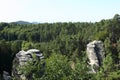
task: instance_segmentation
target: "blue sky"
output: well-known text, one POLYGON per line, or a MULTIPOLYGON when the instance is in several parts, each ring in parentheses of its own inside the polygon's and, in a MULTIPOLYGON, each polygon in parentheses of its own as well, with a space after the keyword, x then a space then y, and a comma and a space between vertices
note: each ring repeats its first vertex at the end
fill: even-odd
POLYGON ((102 19, 107 19, 111 18, 116 14, 120 14, 120 0, 0 0, 0 22, 10 22, 22 20, 26 21, 35 22, 33 21, 40 22, 86 22, 86 21, 88 22, 93 21, 91 22, 100 21, 102 19))

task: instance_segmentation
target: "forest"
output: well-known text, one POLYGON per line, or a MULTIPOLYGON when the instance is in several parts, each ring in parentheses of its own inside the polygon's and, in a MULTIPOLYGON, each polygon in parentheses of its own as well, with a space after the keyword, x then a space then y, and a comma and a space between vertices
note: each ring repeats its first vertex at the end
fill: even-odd
MULTIPOLYGON (((37 69, 40 68, 33 65, 32 69, 36 69, 35 76, 32 80, 120 80, 120 15, 116 13, 112 19, 104 19, 98 22, 63 22, 49 23, 29 24, 23 24, 9 23, 1 22, 0 25, 0 76, 2 76, 3 71, 7 71, 11 74, 12 70, 13 60, 15 56, 20 50, 24 50, 33 49, 33 48, 38 49, 44 54, 45 58, 46 68, 44 72, 41 76, 37 75, 37 69), (94 40, 101 40, 104 44, 105 52, 106 52, 104 61, 103 61, 102 65, 99 70, 96 74, 88 74, 87 72, 88 68, 87 65, 86 46, 89 42, 93 41, 94 40), (74 64, 74 67, 71 67, 71 64, 74 64)), ((31 69, 29 66, 30 69, 27 69, 28 71, 27 75, 31 69)))

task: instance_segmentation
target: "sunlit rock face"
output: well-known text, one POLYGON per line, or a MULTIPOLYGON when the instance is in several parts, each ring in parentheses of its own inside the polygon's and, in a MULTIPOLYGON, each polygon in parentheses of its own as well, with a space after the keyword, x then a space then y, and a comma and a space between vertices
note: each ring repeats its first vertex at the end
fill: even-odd
POLYGON ((87 44, 87 54, 89 61, 90 62, 88 62, 92 69, 92 72, 95 73, 96 73, 98 67, 99 68, 100 67, 105 53, 104 51, 103 42, 101 41, 95 41, 97 40, 94 41, 87 44))
POLYGON ((25 75, 19 70, 19 68, 27 64, 28 61, 33 61, 34 63, 33 59, 34 61, 33 57, 36 56, 36 58, 38 58, 40 60, 44 58, 43 54, 38 50, 36 49, 31 49, 27 51, 22 50, 17 53, 15 58, 13 62, 13 65, 12 76, 19 80, 30 80, 33 79, 29 77, 29 79, 27 79, 25 75))

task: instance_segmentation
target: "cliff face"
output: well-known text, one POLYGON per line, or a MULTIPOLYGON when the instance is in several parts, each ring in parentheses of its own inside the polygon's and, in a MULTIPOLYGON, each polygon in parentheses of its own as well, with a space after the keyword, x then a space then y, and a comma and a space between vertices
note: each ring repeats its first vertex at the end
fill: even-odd
POLYGON ((90 66, 91 65, 92 72, 95 73, 98 67, 99 68, 101 65, 102 61, 105 54, 103 44, 101 41, 95 41, 97 40, 94 41, 87 44, 87 54, 89 61, 90 66))
POLYGON ((32 79, 32 76, 30 76, 29 75, 29 79, 28 79, 27 75, 26 77, 19 69, 23 66, 28 64, 27 63, 28 61, 33 62, 34 62, 34 61, 33 57, 36 56, 36 58, 40 59, 39 60, 44 58, 45 57, 41 54, 43 53, 40 53, 40 51, 36 49, 31 49, 27 51, 23 51, 23 50, 17 53, 15 59, 14 58, 13 65, 12 76, 16 78, 17 80, 30 80, 32 79))

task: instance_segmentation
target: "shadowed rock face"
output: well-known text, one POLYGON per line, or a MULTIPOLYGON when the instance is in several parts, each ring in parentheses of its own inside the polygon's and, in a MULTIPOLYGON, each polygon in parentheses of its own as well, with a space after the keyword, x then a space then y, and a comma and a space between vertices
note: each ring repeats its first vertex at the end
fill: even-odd
POLYGON ((87 55, 89 60, 89 64, 90 64, 92 68, 92 72, 94 72, 95 74, 96 71, 94 67, 94 66, 99 68, 100 67, 105 53, 104 50, 103 43, 100 41, 95 41, 97 40, 94 41, 87 44, 87 55))
POLYGON ((12 77, 13 75, 16 79, 21 80, 29 80, 31 79, 27 79, 25 75, 21 73, 21 72, 17 69, 27 64, 28 61, 33 61, 33 55, 37 57, 36 58, 40 59, 39 60, 44 58, 45 57, 41 54, 43 53, 40 53, 40 51, 36 49, 31 49, 27 51, 25 51, 23 50, 18 52, 16 55, 15 60, 14 58, 13 64, 12 77))
POLYGON ((7 71, 3 71, 3 79, 6 80, 12 80, 12 79, 8 72, 7 71))

